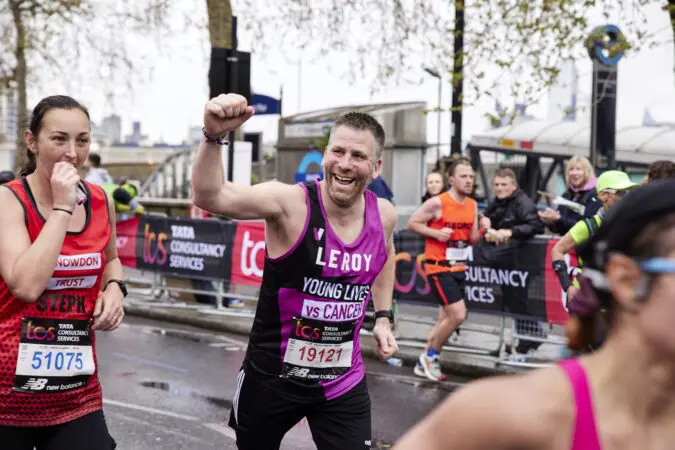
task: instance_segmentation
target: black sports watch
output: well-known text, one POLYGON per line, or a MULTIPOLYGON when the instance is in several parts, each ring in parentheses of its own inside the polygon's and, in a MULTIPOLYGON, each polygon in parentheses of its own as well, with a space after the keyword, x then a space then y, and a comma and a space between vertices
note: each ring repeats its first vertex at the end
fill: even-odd
POLYGON ((384 317, 388 318, 390 323, 393 324, 394 322, 394 315, 392 311, 390 310, 380 310, 375 312, 375 319, 383 318, 384 317))
POLYGON ((115 279, 109 279, 105 284, 103 288, 103 291, 105 291, 110 283, 114 283, 118 284, 119 287, 125 298, 128 294, 126 284, 123 280, 115 279))

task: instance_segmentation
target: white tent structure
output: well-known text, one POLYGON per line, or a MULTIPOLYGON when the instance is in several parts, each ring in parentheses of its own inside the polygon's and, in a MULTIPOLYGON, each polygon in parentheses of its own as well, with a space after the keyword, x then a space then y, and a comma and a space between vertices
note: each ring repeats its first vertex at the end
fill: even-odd
MULTIPOLYGON (((468 146, 474 150, 493 150, 519 154, 568 158, 575 155, 588 157, 590 152, 590 122, 533 120, 474 134, 468 146)), ((657 160, 675 160, 675 126, 629 126, 627 127, 618 127, 616 131, 616 160, 619 165, 636 166, 643 166, 657 160)))

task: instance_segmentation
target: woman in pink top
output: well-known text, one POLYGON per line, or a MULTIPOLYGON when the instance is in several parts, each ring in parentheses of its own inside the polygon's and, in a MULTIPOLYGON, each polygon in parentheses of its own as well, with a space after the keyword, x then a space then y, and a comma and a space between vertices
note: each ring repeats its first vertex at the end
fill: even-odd
POLYGON ((568 339, 575 348, 585 348, 597 338, 596 330, 609 329, 604 346, 594 352, 549 368, 522 375, 497 377, 473 382, 450 396, 446 401, 403 437, 393 450, 556 449, 564 450, 675 449, 675 181, 669 180, 646 185, 628 194, 609 215, 604 225, 590 243, 580 251, 585 263, 581 292, 572 301, 573 317, 568 328, 568 339))

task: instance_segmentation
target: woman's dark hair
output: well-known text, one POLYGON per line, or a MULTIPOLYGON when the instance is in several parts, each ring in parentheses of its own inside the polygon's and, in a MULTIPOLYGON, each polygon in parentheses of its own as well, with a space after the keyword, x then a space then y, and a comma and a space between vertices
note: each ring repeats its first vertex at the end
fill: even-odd
MULTIPOLYGON (((675 182, 656 182, 651 186, 647 185, 631 193, 616 206, 592 243, 580 252, 589 269, 604 271, 604 265, 609 254, 619 253, 629 257, 636 261, 644 261, 652 258, 665 257, 675 250, 675 239, 671 238, 675 232, 675 207, 672 193, 675 188, 675 182)), ((613 323, 616 312, 616 305, 608 289, 593 289, 593 295, 585 295, 583 286, 578 300, 575 296, 574 302, 587 302, 596 299, 596 304, 584 306, 591 312, 582 316, 572 314, 566 330, 569 348, 579 351, 587 351, 595 346, 598 341, 607 334, 613 323)), ((639 294, 643 299, 647 299, 652 276, 646 275, 647 286, 644 292, 639 294)))
MULTIPOLYGON (((66 109, 64 110, 78 109, 82 111, 86 116, 89 121, 90 117, 87 108, 69 96, 57 95, 43 98, 34 108, 31 117, 29 129, 36 140, 42 128, 44 116, 51 110, 56 109, 66 109)), ((36 155, 26 147, 27 156, 26 161, 20 172, 21 177, 34 172, 36 168, 36 155)))
MULTIPOLYGON (((439 171, 435 170, 428 173, 425 178, 425 186, 429 176, 433 174, 437 174, 437 175, 441 176, 442 182, 442 188, 439 194, 442 193, 448 189, 449 184, 447 175, 439 171)), ((430 194, 428 190, 426 190, 424 195, 422 198, 422 203, 435 195, 430 194)))

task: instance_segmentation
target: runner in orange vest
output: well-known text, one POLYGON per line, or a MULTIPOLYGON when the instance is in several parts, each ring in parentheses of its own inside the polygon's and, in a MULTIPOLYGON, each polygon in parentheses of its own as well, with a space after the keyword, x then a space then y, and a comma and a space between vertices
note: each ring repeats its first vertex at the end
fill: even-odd
POLYGON ((473 189, 475 175, 469 159, 459 158, 449 167, 451 190, 427 200, 410 218, 408 224, 409 229, 425 237, 425 249, 423 266, 435 296, 441 307, 439 319, 430 332, 426 346, 414 369, 414 374, 436 381, 441 381, 445 378, 440 369, 439 355, 445 343, 452 334, 465 320, 468 311, 464 300, 466 262, 469 257, 471 244, 480 239, 476 202, 469 197, 473 189))

